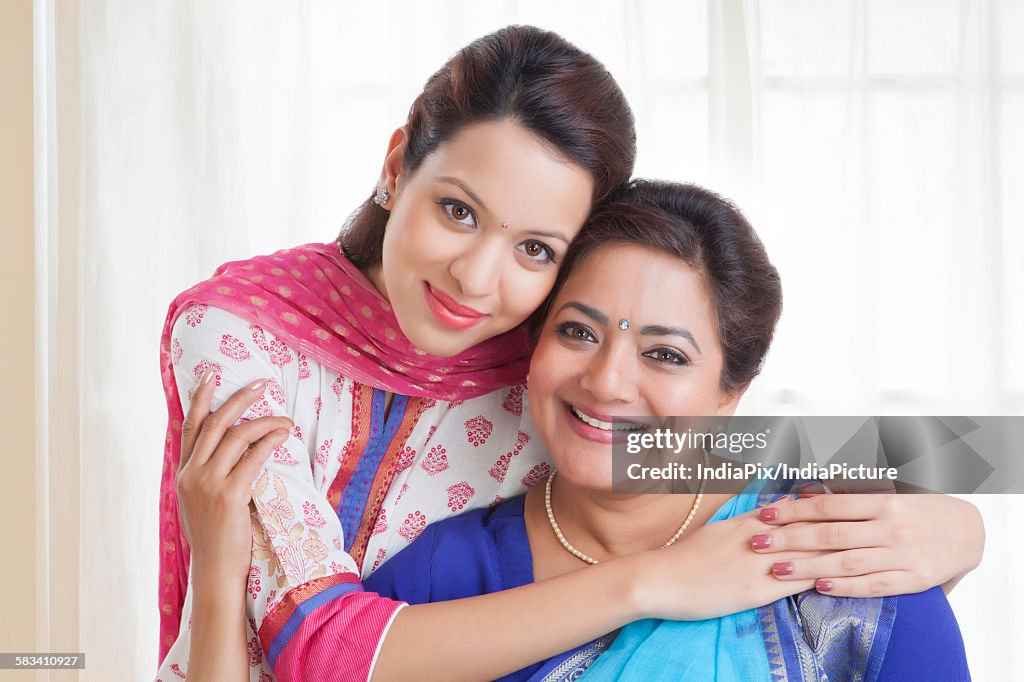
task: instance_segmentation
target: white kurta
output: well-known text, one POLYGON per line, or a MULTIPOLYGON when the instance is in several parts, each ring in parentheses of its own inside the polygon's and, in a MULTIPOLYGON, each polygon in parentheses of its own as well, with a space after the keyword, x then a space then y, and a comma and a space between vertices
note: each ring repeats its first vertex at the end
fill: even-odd
MULTIPOLYGON (((397 395, 388 421, 384 424, 379 391, 374 411, 372 390, 350 380, 287 347, 272 334, 227 311, 197 304, 182 313, 172 331, 172 359, 180 397, 185 413, 200 376, 210 367, 217 373, 213 409, 240 388, 262 378, 268 379, 266 391, 242 419, 281 414, 295 421, 289 439, 275 451, 254 486, 255 515, 253 556, 248 586, 250 680, 274 679, 257 633, 287 593, 316 578, 346 573, 364 577, 417 537, 427 525, 464 510, 490 505, 521 493, 549 473, 545 450, 532 430, 522 385, 461 402, 411 398, 404 411, 397 395), (377 417, 376 432, 397 428, 393 436, 366 440, 370 418, 377 417), (351 474, 343 494, 335 480, 342 470, 351 474), (345 528, 361 546, 346 552, 345 528), (359 510, 368 489, 372 491, 363 514, 359 510), (339 513, 328 498, 343 502, 339 513)), ((192 593, 190 582, 179 636, 158 673, 163 682, 182 677, 187 671, 192 593)), ((378 648, 379 641, 367 642, 373 656, 378 648)), ((345 656, 336 650, 326 655, 345 656)))

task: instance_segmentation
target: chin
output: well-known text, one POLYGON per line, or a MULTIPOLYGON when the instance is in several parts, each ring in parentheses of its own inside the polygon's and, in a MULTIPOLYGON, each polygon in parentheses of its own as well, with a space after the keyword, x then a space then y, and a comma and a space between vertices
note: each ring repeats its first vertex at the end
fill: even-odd
POLYGON ((559 476, 568 479, 577 487, 604 492, 610 491, 612 478, 612 467, 611 456, 608 449, 573 449, 558 456, 553 455, 555 467, 559 472, 559 476))
POLYGON ((599 467, 584 471, 558 468, 558 477, 566 480, 576 488, 604 494, 612 492, 612 479, 611 468, 599 467))
POLYGON ((457 356, 477 344, 480 340, 466 338, 462 339, 444 338, 443 333, 428 329, 423 329, 417 334, 408 336, 411 343, 419 350, 430 355, 447 358, 457 356))

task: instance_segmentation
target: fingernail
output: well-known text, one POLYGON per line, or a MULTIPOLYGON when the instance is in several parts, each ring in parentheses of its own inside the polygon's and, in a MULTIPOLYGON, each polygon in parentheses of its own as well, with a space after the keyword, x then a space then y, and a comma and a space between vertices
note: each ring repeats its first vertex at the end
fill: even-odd
POLYGON ((760 510, 759 515, 760 520, 766 522, 770 522, 775 521, 778 517, 778 510, 771 507, 767 507, 760 510))
POLYGON ((279 429, 272 432, 272 437, 276 439, 279 438, 288 438, 290 431, 283 429, 279 429))
POLYGON ((790 562, 779 562, 772 565, 772 573, 777 577, 786 576, 792 574, 794 570, 794 565, 790 562))
POLYGON ((799 489, 801 495, 818 495, 827 493, 828 491, 822 483, 818 482, 812 482, 800 486, 799 489))
POLYGON ((834 583, 830 580, 820 579, 816 581, 815 588, 818 592, 822 592, 824 593, 831 592, 834 588, 834 583))
POLYGON ((203 374, 200 380, 201 385, 204 385, 210 382, 210 381, 215 375, 214 370, 208 368, 203 374))
POLYGON ((752 537, 751 541, 751 545, 754 550, 761 550, 769 548, 771 545, 771 536, 767 534, 757 534, 752 537))
POLYGON ((254 382, 248 386, 249 389, 255 391, 260 390, 265 387, 266 381, 265 379, 261 379, 254 382))

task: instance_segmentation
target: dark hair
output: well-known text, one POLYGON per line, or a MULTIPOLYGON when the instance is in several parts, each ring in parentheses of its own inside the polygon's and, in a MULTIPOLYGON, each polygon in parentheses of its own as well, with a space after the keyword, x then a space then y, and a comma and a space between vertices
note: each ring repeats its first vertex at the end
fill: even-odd
MULTIPOLYGON (((510 26, 478 39, 459 51, 429 79, 410 109, 407 124, 407 142, 403 159, 406 172, 412 174, 429 155, 464 128, 475 123, 512 119, 540 138, 568 160, 588 170, 594 181, 594 201, 599 202, 630 178, 636 151, 634 119, 623 92, 602 64, 555 33, 528 26, 510 26)), ((346 254, 359 268, 379 264, 388 212, 372 202, 372 195, 351 215, 340 237, 346 254)))
POLYGON ((609 202, 598 208, 572 244, 564 259, 551 295, 533 319, 535 338, 552 303, 574 269, 598 247, 612 243, 642 245, 677 256, 697 271, 703 279, 715 313, 718 334, 724 353, 721 387, 731 394, 746 387, 760 371, 782 309, 781 280, 756 233, 737 207, 718 195, 695 185, 641 179, 634 181, 611 197, 609 202))

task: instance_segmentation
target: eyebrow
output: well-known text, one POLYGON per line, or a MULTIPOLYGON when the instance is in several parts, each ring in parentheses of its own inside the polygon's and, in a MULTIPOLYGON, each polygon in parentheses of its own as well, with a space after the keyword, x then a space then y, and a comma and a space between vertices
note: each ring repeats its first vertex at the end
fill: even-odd
MULTIPOLYGON (((464 182, 457 178, 450 176, 441 176, 437 178, 440 181, 455 185, 467 194, 483 210, 491 212, 486 205, 464 182)), ((557 239, 568 245, 572 240, 560 232, 540 230, 527 230, 526 234, 530 235, 548 237, 553 239, 557 239)))
POLYGON ((556 239, 561 241, 568 245, 572 241, 562 234, 557 232, 538 230, 529 230, 525 233, 528 235, 549 237, 550 238, 556 239))
POLYGON ((484 202, 462 181, 456 178, 449 176, 440 176, 437 180, 458 186, 463 191, 484 210, 489 210, 484 202))
POLYGON ((591 318, 602 324, 607 324, 609 320, 608 316, 595 308, 576 301, 569 301, 562 305, 555 314, 557 314, 568 308, 576 309, 591 318))
MULTIPOLYGON (((702 355, 702 350, 693 335, 689 330, 679 327, 673 327, 661 325, 646 325, 639 328, 639 333, 643 335, 666 336, 678 336, 686 339, 702 355)), ((556 311, 556 315, 566 309, 576 309, 601 324, 608 325, 609 319, 607 315, 595 308, 576 301, 568 301, 556 311)))
POLYGON ((639 329, 640 335, 673 336, 679 336, 689 341, 700 354, 703 354, 692 333, 686 329, 678 327, 671 327, 659 325, 646 325, 639 329))

